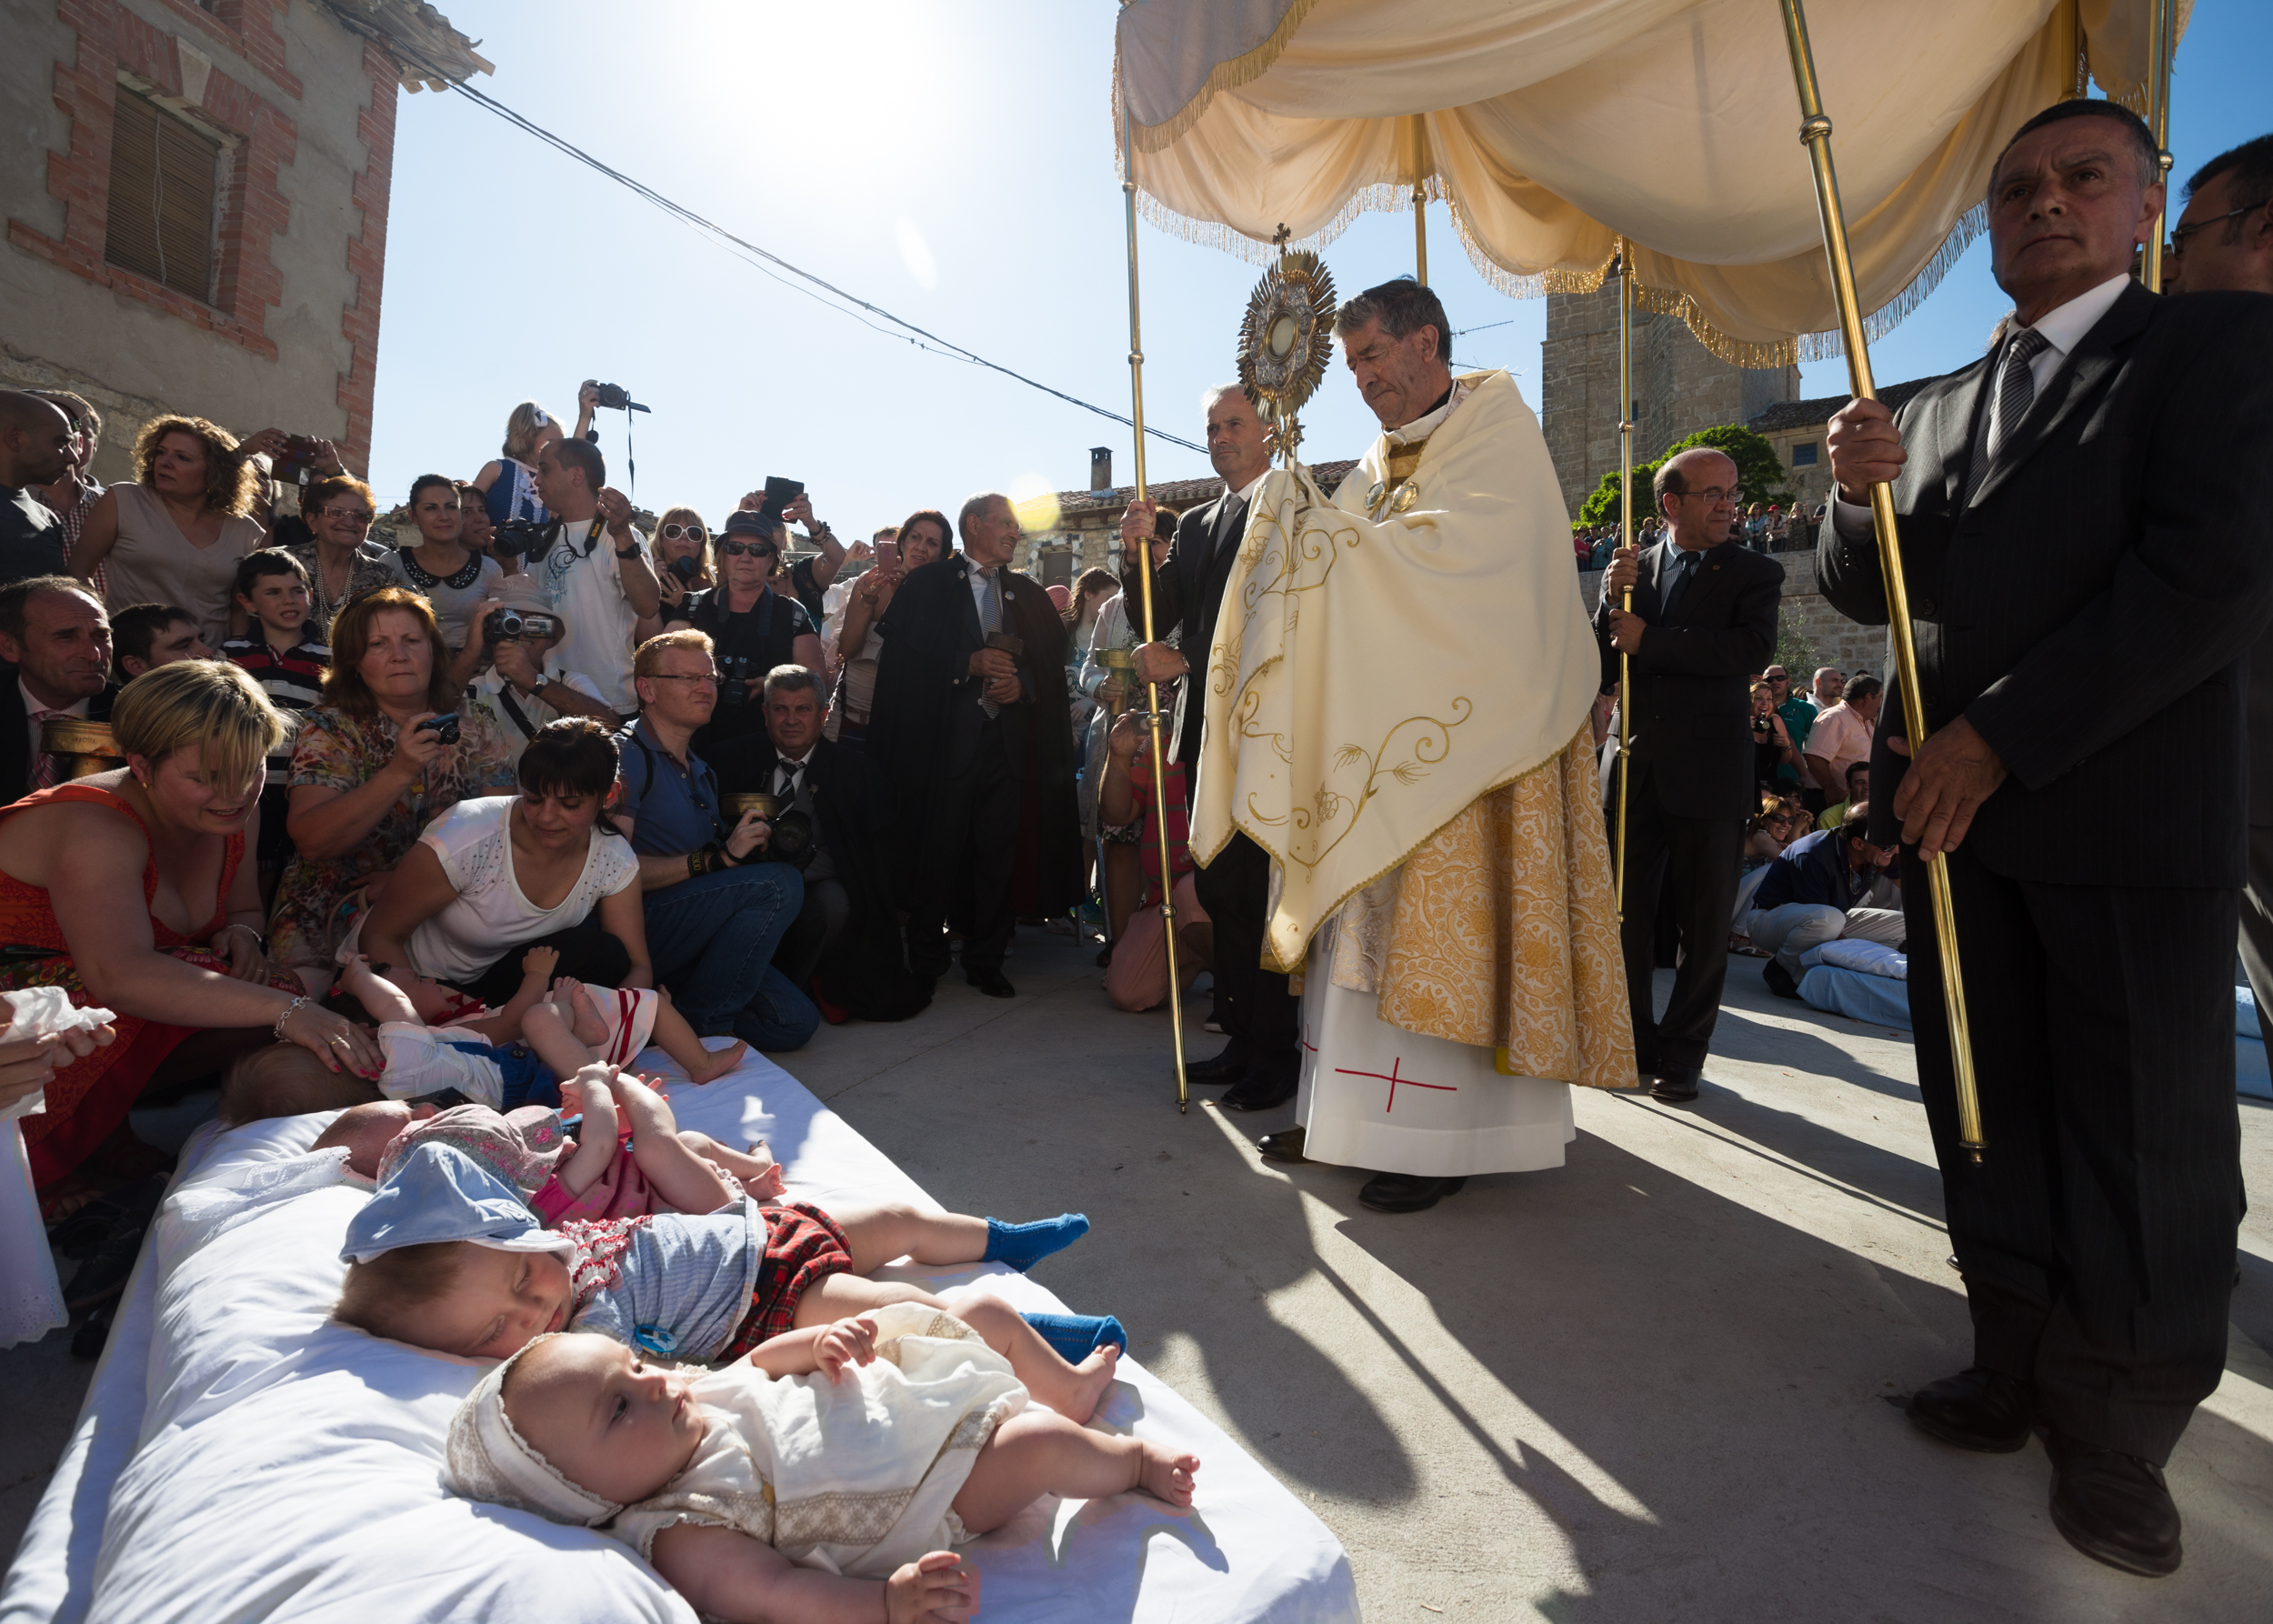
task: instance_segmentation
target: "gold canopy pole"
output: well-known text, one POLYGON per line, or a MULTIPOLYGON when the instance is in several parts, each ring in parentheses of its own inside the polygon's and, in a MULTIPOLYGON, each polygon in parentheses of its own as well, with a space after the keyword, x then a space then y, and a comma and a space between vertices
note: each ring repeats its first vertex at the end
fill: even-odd
MULTIPOLYGON (((2168 138, 2171 71, 2175 53, 2176 0, 2150 0, 2150 54, 2148 89, 2149 102, 2148 122, 2158 148, 2160 176, 2166 185, 2174 163, 2168 138)), ((2167 206, 2158 212, 2144 250, 2140 281, 2148 292, 2162 291, 2162 267, 2167 206)))
MULTIPOLYGON (((1150 742, 1156 825, 1161 860, 1161 909, 1178 1110, 1188 1111, 1188 1086, 1183 1044, 1182 988, 1177 960, 1177 923, 1173 895, 1175 877, 1170 841, 1158 684, 1147 682, 1147 726, 1150 742)), ((1145 453, 1136 219, 1136 184, 1134 177, 1133 135, 1125 102, 1121 110, 1128 274, 1132 418, 1135 439, 1135 493, 1136 501, 1146 500, 1145 453)), ((1143 642, 1155 642, 1150 535, 1139 542, 1137 565, 1143 642)))
MULTIPOLYGON (((1801 0, 1780 0, 1801 113, 1800 139, 1807 146, 1853 393, 1857 398, 1877 399, 1830 145, 1832 125, 1822 107, 1801 0)), ((1985 1147, 1947 860, 1926 864, 1953 1057, 1961 1143, 1977 1164, 1985 1147)), ((1870 486, 1870 497, 1904 708, 1905 733, 1914 753, 1928 737, 1918 675, 1912 627, 1891 489, 1884 483, 1870 486)))
MULTIPOLYGON (((1632 490, 1634 424, 1631 419, 1633 396, 1632 356, 1633 282, 1627 242, 1621 237, 1617 246, 1620 277, 1619 335, 1621 480, 1619 546, 1634 546, 1632 490)), ((1630 657, 1621 650, 1619 664, 1619 713, 1617 835, 1615 905, 1617 918, 1622 925, 1627 856, 1628 784, 1630 774, 1630 657)), ((1630 586, 1622 594, 1622 608, 1627 615, 1632 613, 1632 589, 1630 586)))
POLYGON ((1425 213, 1427 199, 1425 178, 1426 130, 1422 116, 1417 115, 1413 117, 1415 161, 1412 197, 1416 233, 1416 279, 1423 287, 1428 284, 1425 213))

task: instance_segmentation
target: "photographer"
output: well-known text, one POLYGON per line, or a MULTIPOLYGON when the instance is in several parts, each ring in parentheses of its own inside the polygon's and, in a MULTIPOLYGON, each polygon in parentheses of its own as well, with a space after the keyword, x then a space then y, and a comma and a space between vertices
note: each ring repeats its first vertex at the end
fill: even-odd
POLYGON ((520 576, 505 581, 477 612, 470 627, 467 646, 473 667, 464 678, 464 708, 484 715, 506 742, 516 767, 526 746, 547 723, 571 715, 593 718, 612 733, 622 726, 622 717, 601 699, 592 678, 553 663, 550 657, 566 635, 566 620, 545 609, 543 595, 531 576, 520 576))
MULTIPOLYGON (((786 553, 786 524, 795 523, 805 528, 806 539, 817 549, 817 556, 798 557, 786 567, 791 588, 796 600, 805 606, 810 623, 816 627, 826 618, 825 596, 848 556, 828 525, 814 518, 809 496, 802 491, 782 507, 776 537, 786 553)), ((766 496, 764 491, 746 492, 738 505, 738 511, 752 513, 764 519, 766 496)))
MULTIPOLYGON (((631 505, 623 493, 606 486, 606 460, 596 447, 580 439, 556 439, 538 453, 536 492, 556 517, 529 549, 529 570, 544 591, 547 608, 566 621, 568 632, 558 652, 563 666, 591 677, 605 702, 623 712, 636 707, 632 684, 632 645, 638 620, 656 614, 660 605, 659 585, 649 565, 643 538, 631 524, 631 505)), ((503 545, 512 533, 501 528, 495 546, 503 545)))
POLYGON ((708 531, 699 513, 689 506, 675 506, 662 511, 651 545, 661 599, 660 621, 679 617, 690 596, 715 587, 708 531))
POLYGON ((709 637, 720 677, 720 690, 715 714, 695 738, 696 747, 707 755, 726 740, 761 731, 765 726, 761 687, 766 674, 779 665, 796 665, 820 670, 824 654, 811 617, 799 599, 775 592, 768 582, 782 549, 784 527, 754 511, 737 510, 716 537, 716 554, 722 584, 711 591, 692 595, 669 621, 669 629, 690 627, 709 637))

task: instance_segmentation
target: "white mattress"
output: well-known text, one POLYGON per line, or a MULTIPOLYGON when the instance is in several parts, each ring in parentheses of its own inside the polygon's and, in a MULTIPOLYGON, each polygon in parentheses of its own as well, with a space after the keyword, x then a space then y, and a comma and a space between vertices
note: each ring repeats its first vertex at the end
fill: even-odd
MULTIPOLYGON (((494 1624, 660 1620, 692 1624, 693 1611, 625 1547, 601 1535, 450 1498, 437 1479, 446 1420, 481 1367, 369 1338, 325 1319, 343 1272, 335 1254, 360 1193, 338 1185, 185 1221, 184 1206, 305 1150, 329 1118, 319 1115, 199 1135, 144 1251, 75 1434, 0 1589, 0 1624, 93 1619, 213 1621, 482 1619, 494 1624)), ((1126 1357, 1115 1392, 1093 1423, 1188 1448, 1204 1460, 1195 1506, 1184 1512, 1136 1494, 1089 1503, 1045 1501, 973 1547, 986 1620, 1283 1620, 1340 1624, 1359 1619, 1347 1556, 1323 1524, 1216 1426, 1126 1357)), ((670 1091, 681 1123, 726 1140, 768 1137, 796 1197, 826 1207, 835 1199, 929 1197, 780 1068, 756 1057, 726 1079, 670 1091)), ((1067 1306, 1026 1277, 993 1266, 898 1273, 950 1286, 986 1274, 1021 1309, 1061 1311, 1067 1306)), ((1056 1267, 1061 1278, 1078 1278, 1078 1249, 1056 1267)), ((1079 1312, 1111 1312, 1116 1305, 1080 1300, 1079 1312)))

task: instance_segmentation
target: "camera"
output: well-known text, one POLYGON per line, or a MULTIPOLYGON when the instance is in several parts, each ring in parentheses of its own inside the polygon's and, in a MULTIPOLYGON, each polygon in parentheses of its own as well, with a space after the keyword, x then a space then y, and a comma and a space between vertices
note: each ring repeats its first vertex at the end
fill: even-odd
POLYGON ((768 476, 759 514, 772 525, 781 524, 786 507, 806 490, 802 481, 768 476))
POLYGON ((698 574, 698 566, 692 556, 681 556, 671 561, 669 567, 672 573, 683 581, 691 582, 698 574))
POLYGON ((772 821, 764 857, 767 860, 785 863, 801 870, 810 862, 814 854, 815 833, 811 818, 806 813, 793 809, 785 811, 772 821))
POLYGON ((746 657, 732 656, 718 660, 722 679, 719 690, 719 705, 727 707, 738 707, 747 703, 751 696, 753 685, 750 680, 750 662, 746 657))
POLYGON ((484 643, 490 645, 525 637, 542 639, 558 637, 561 627, 557 617, 539 612, 500 608, 490 613, 483 622, 484 643))
POLYGON ((460 737, 459 713, 454 711, 431 717, 419 724, 417 730, 436 733, 441 744, 447 746, 458 744, 460 737))
POLYGON ((622 386, 586 379, 586 386, 596 390, 597 406, 602 408, 647 412, 650 408, 633 400, 622 386))
POLYGON ((320 452, 320 444, 314 436, 294 435, 286 436, 284 451, 272 456, 272 476, 280 482, 307 486, 314 476, 314 464, 320 452))
POLYGON ((553 527, 550 524, 531 520, 509 520, 494 526, 490 546, 492 556, 500 559, 526 556, 533 560, 541 556, 549 546, 553 527))

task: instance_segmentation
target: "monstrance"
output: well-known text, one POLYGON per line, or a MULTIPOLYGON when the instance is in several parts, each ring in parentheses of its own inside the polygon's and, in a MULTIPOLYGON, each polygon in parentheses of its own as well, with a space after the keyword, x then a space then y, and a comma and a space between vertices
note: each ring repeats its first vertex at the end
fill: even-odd
POLYGON ((1297 412, 1320 385, 1331 353, 1332 322, 1337 306, 1332 277, 1316 254, 1306 250, 1282 251, 1278 263, 1265 273, 1249 297, 1238 340, 1239 377, 1244 389, 1273 431, 1282 460, 1291 466, 1302 437, 1297 412))

